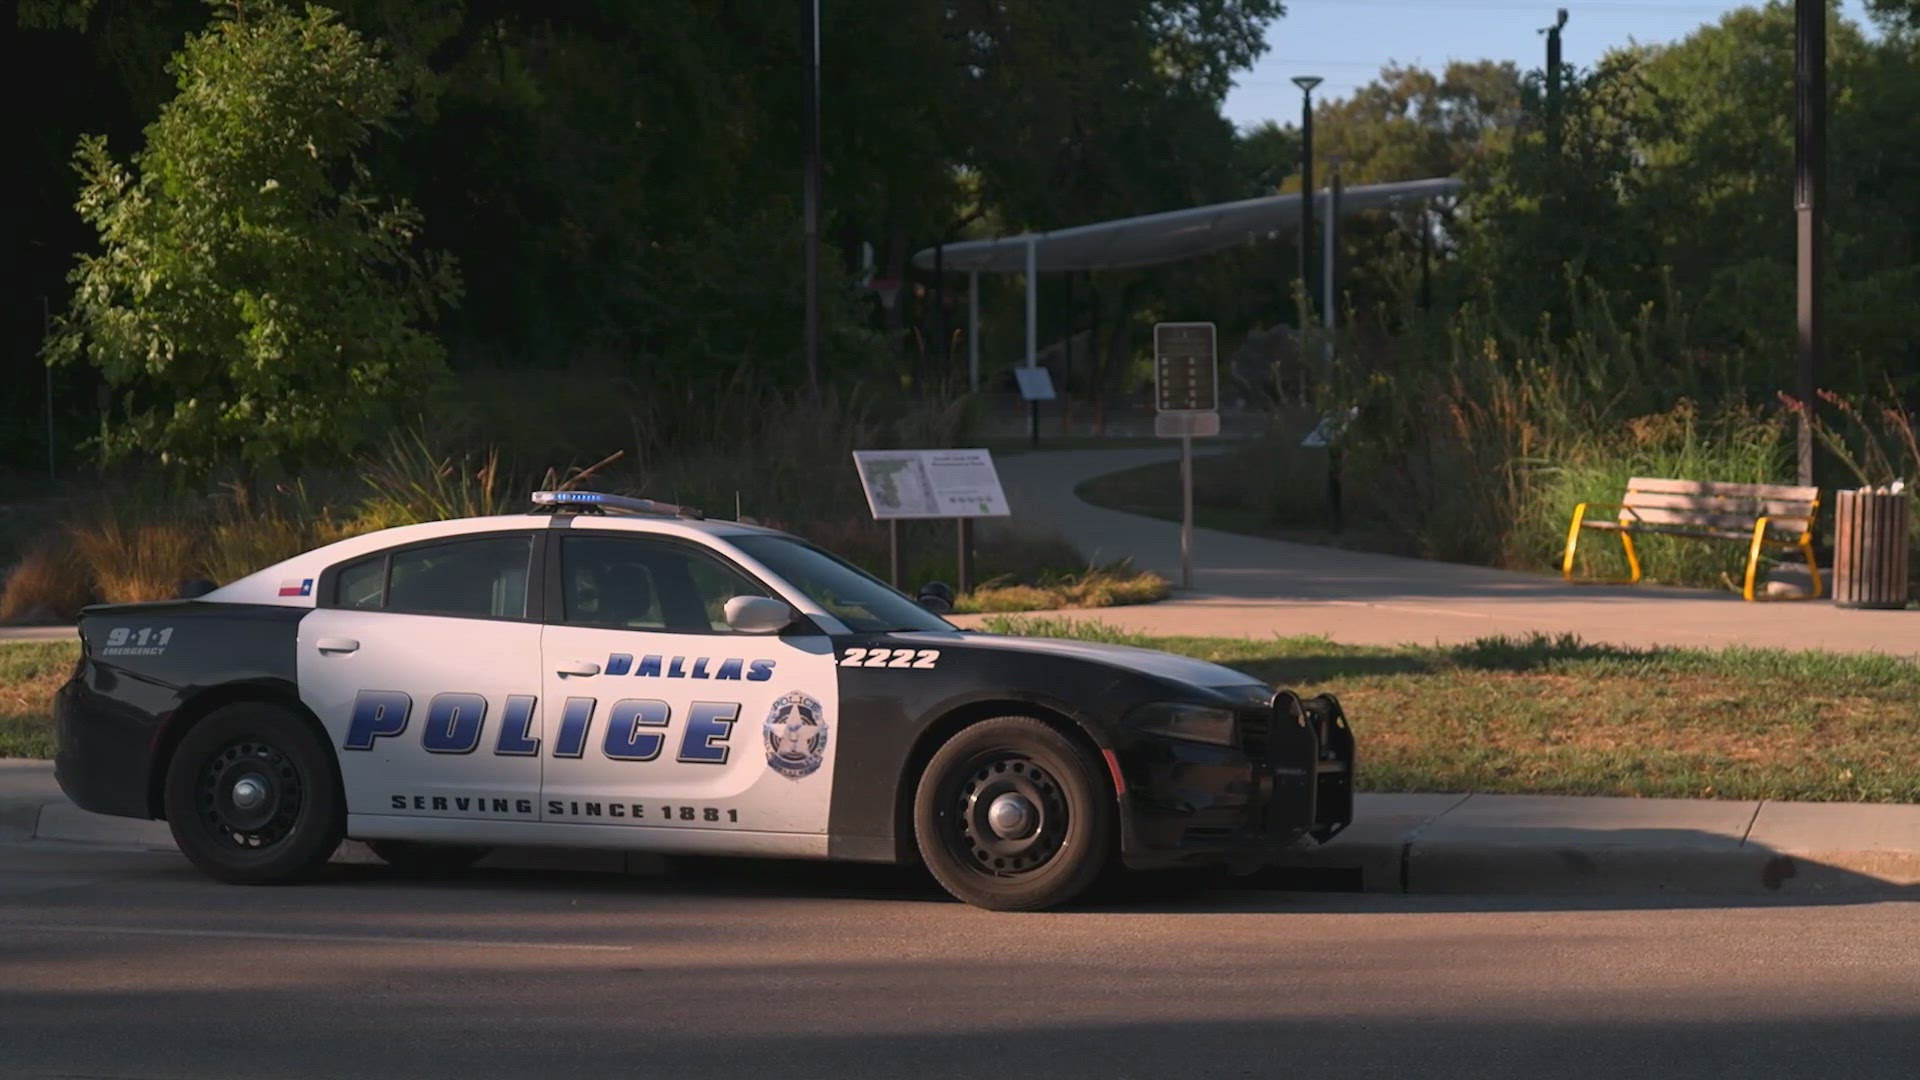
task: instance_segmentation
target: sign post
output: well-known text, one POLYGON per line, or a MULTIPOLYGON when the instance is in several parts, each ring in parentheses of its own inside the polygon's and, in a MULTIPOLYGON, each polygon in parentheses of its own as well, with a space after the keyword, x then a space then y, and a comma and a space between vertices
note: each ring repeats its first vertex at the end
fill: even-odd
POLYGON ((969 591, 971 575, 972 519, 979 517, 1005 517, 1011 514, 989 451, 985 449, 904 450, 855 450, 852 456, 874 519, 889 523, 890 583, 900 588, 898 522, 913 519, 958 519, 959 562, 956 595, 969 591))
POLYGON ((1013 369, 1022 398, 1029 403, 1030 423, 1030 448, 1037 448, 1039 433, 1038 411, 1040 402, 1055 400, 1056 396, 1049 369, 1035 365, 1013 369))
POLYGON ((1181 588, 1192 589, 1191 559, 1193 518, 1192 438, 1219 435, 1216 329, 1212 322, 1157 323, 1154 330, 1156 420, 1155 435, 1181 438, 1182 527, 1181 536, 1181 588))

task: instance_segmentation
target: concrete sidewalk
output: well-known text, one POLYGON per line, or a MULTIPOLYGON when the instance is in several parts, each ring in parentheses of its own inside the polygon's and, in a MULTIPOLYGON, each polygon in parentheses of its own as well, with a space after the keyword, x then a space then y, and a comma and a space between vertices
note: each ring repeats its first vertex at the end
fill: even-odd
POLYGON ((55 641, 78 640, 77 626, 69 625, 54 625, 52 626, 0 626, 0 642, 11 641, 55 641))
MULTIPOLYGON (((1345 873, 1352 884, 1371 892, 1514 894, 1891 895, 1920 897, 1920 806, 1425 794, 1359 796, 1354 826, 1327 846, 1303 850, 1286 865, 1345 873)), ((0 843, 51 842, 172 851, 174 845, 166 823, 102 816, 81 811, 63 797, 53 779, 51 762, 0 758, 0 843)), ((643 874, 662 870, 660 858, 615 852, 523 849, 497 852, 486 866, 643 874)), ((351 862, 375 861, 361 845, 347 844, 336 859, 351 862)))
MULTIPOLYGON (((1920 611, 1860 611, 1837 608, 1826 601, 1747 603, 1731 593, 1664 588, 1568 585, 1555 577, 1349 551, 1199 529, 1194 542, 1195 590, 1156 605, 1043 613, 1097 621, 1150 634, 1250 636, 1320 634, 1352 644, 1459 643, 1494 634, 1575 633, 1589 641, 1635 646, 1755 646, 1920 655, 1920 611)), ((1179 581, 1179 525, 1092 506, 1073 493, 1078 483, 1111 472, 1178 457, 1175 449, 1041 451, 1008 456, 998 462, 1016 524, 1060 532, 1096 561, 1124 557, 1179 581)), ((977 625, 979 617, 962 617, 963 624, 977 625)))

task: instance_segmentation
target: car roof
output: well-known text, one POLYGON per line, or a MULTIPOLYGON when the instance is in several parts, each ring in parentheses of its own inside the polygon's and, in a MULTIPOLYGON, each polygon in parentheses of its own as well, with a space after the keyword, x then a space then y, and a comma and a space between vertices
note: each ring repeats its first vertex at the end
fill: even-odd
POLYGON ((280 589, 290 582, 313 582, 325 567, 391 548, 445 539, 503 531, 578 528, 680 538, 699 542, 713 538, 755 535, 787 535, 777 530, 735 521, 632 514, 526 513, 460 518, 398 526, 353 536, 306 551, 216 589, 200 599, 219 602, 246 602, 308 606, 314 602, 310 595, 282 601, 280 589))
POLYGON ((728 520, 619 514, 525 513, 448 519, 394 527, 363 534, 338 542, 368 541, 367 550, 471 533, 495 532, 512 529, 538 529, 576 527, 696 538, 707 536, 779 534, 779 530, 728 520))

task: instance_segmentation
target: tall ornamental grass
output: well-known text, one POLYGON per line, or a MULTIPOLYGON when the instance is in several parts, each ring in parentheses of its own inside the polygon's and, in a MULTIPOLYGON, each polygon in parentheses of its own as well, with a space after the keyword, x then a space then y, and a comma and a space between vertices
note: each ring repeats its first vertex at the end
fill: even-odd
MULTIPOLYGON (((1347 494, 1355 518, 1379 523, 1417 553, 1431 558, 1523 569, 1558 568, 1572 512, 1579 503, 1617 503, 1633 475, 1736 482, 1790 482, 1790 412, 1748 403, 1743 386, 1761 376, 1754 360, 1701 353, 1690 346, 1677 304, 1643 305, 1624 315, 1576 281, 1573 326, 1514 330, 1475 307, 1374 337, 1350 334, 1323 391, 1325 400, 1359 405, 1343 452, 1347 494)), ((1741 544, 1652 537, 1636 542, 1650 580, 1708 586, 1729 584, 1744 562, 1741 544)), ((1583 572, 1609 578, 1626 573, 1617 540, 1593 533, 1582 541, 1583 572)))

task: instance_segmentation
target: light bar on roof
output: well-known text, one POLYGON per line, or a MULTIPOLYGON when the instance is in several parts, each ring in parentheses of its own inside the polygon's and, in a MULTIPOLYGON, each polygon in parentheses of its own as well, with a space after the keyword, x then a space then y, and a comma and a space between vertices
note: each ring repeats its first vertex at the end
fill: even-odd
POLYGON ((620 512, 661 516, 704 517, 698 510, 648 499, 585 491, 534 491, 530 497, 535 506, 549 506, 557 509, 570 506, 592 507, 604 512, 620 512))

